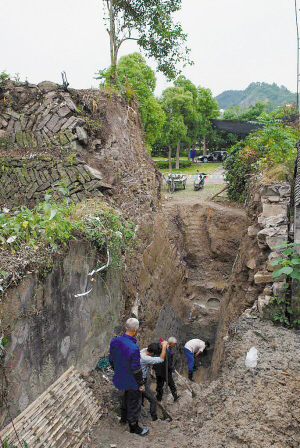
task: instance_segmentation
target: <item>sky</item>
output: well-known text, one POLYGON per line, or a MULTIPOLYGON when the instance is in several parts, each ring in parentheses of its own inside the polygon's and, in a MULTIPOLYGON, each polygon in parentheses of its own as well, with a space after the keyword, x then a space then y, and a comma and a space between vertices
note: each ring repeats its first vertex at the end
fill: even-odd
MULTIPOLYGON (((196 85, 211 89, 214 97, 227 90, 243 90, 252 82, 265 82, 271 84, 283 85, 293 92, 297 91, 297 36, 295 6, 295 0, 182 0, 182 9, 174 15, 174 21, 181 23, 184 32, 188 34, 187 46, 191 49, 190 56, 195 65, 183 68, 182 74, 196 85)), ((35 84, 47 80, 62 84, 61 72, 65 71, 70 87, 77 89, 98 87, 98 82, 94 78, 96 71, 109 67, 110 63, 109 48, 109 39, 103 19, 103 0, 2 0, 0 11, 0 33, 1 39, 0 62, 0 73, 4 70, 13 77, 16 76, 35 84)), ((157 86, 155 92, 158 97, 163 90, 171 85, 162 74, 157 74, 157 86)), ((127 41, 121 46, 119 56, 131 53, 139 50, 135 43, 127 41)), ((155 60, 147 60, 148 64, 155 70, 155 60)), ((296 0, 299 20, 300 18, 300 0, 296 0)))

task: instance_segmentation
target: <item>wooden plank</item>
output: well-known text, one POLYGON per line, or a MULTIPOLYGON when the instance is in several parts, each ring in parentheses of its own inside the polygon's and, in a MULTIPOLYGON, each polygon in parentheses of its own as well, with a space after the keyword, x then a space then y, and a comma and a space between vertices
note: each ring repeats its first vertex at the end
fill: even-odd
POLYGON ((13 424, 11 423, 0 432, 1 438, 9 437, 9 443, 15 443, 19 440, 25 440, 31 448, 66 448, 70 447, 74 448, 79 447, 85 437, 86 433, 102 414, 99 406, 91 391, 83 380, 82 380, 72 365, 63 375, 59 378, 18 416, 14 419, 13 424), (14 433, 16 428, 18 436, 14 433))
MULTIPOLYGON (((40 403, 44 400, 45 395, 47 395, 49 388, 45 391, 33 402, 20 414, 13 421, 13 422, 15 426, 18 421, 23 419, 23 417, 40 403)), ((64 378, 68 376, 68 374, 74 370, 74 366, 71 366, 68 370, 57 379, 50 387, 51 388, 56 385, 60 383, 64 378)), ((12 423, 11 423, 1 431, 0 432, 0 436, 2 439, 5 435, 7 428, 11 426, 12 428, 12 423)))

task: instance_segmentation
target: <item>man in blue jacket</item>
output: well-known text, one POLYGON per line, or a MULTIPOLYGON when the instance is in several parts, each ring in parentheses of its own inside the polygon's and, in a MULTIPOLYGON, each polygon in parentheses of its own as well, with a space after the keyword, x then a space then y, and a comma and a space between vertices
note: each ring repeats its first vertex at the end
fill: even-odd
POLYGON ((120 390, 124 390, 124 393, 121 408, 121 418, 120 423, 123 424, 129 423, 130 432, 143 436, 149 434, 149 429, 139 427, 138 420, 140 415, 142 402, 142 393, 145 389, 140 361, 140 351, 137 345, 135 337, 139 328, 139 321, 134 318, 129 318, 125 324, 125 333, 121 336, 111 339, 110 348, 109 360, 112 365, 114 370, 113 383, 116 388, 120 390))
POLYGON ((121 418, 120 423, 123 424, 129 423, 130 432, 142 436, 148 435, 149 428, 141 428, 138 423, 139 417, 141 412, 142 400, 142 394, 145 390, 143 383, 143 377, 140 360, 140 351, 136 343, 135 337, 139 328, 139 321, 132 317, 125 322, 125 333, 121 336, 111 339, 110 346, 109 360, 114 370, 114 374, 113 381, 114 385, 117 389, 124 390, 124 393, 121 408, 121 418))

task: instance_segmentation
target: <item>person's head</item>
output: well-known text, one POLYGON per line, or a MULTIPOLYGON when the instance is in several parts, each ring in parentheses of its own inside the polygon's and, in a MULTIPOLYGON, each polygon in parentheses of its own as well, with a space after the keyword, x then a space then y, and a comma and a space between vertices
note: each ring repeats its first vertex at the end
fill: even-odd
POLYGON ((160 356, 161 352, 162 349, 160 344, 155 342, 149 344, 147 350, 151 357, 152 356, 160 356))
POLYGON ((169 346, 170 348, 174 347, 177 343, 177 339, 174 337, 170 337, 168 340, 169 346))
POLYGON ((205 348, 209 348, 210 346, 210 342, 209 341, 205 341, 205 348))
POLYGON ((131 336, 135 336, 139 328, 139 321, 135 318, 130 318, 126 320, 125 325, 125 332, 131 336))

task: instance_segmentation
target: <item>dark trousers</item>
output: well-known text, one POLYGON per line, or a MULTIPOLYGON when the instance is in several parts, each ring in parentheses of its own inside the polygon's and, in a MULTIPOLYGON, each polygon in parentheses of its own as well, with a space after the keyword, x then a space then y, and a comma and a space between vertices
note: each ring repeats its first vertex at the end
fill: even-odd
MULTIPOLYGON (((157 376, 157 384, 156 391, 157 395, 156 396, 158 401, 160 401, 162 398, 163 394, 163 390, 166 379, 165 377, 157 376)), ((172 376, 172 372, 169 372, 168 377, 168 385, 174 398, 177 396, 177 392, 175 384, 172 376)))
POLYGON ((130 425, 138 421, 140 415, 142 402, 142 393, 138 390, 125 390, 124 393, 121 405, 121 420, 125 421, 127 420, 130 425))
MULTIPOLYGON (((156 403, 150 400, 149 399, 150 405, 150 413, 151 417, 156 417, 157 415, 157 410, 156 403)), ((146 383, 145 387, 145 391, 148 395, 152 397, 153 400, 156 400, 156 398, 154 394, 148 385, 146 383)))

